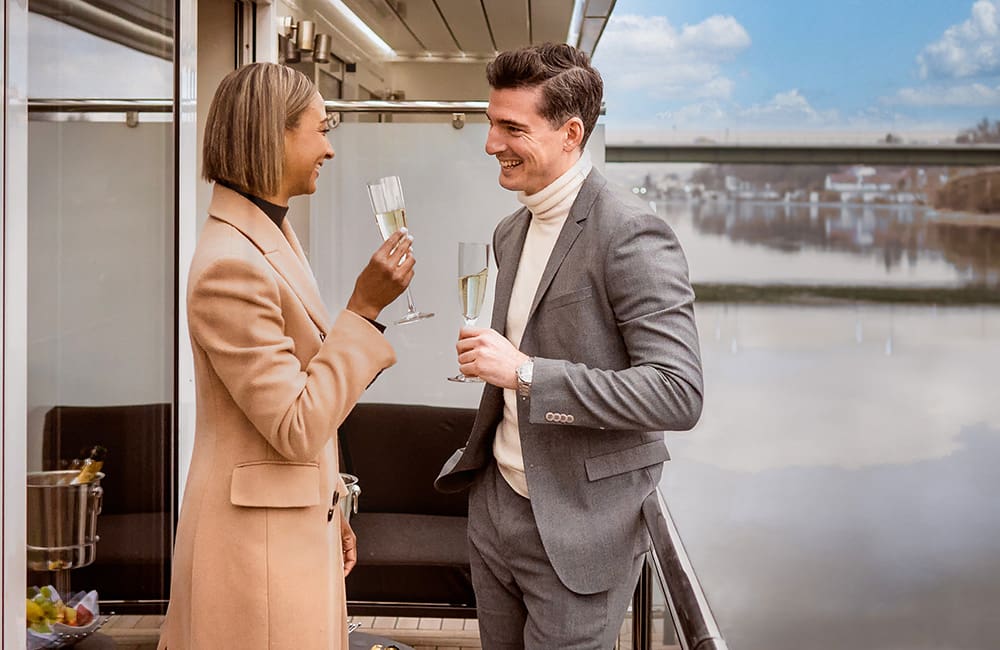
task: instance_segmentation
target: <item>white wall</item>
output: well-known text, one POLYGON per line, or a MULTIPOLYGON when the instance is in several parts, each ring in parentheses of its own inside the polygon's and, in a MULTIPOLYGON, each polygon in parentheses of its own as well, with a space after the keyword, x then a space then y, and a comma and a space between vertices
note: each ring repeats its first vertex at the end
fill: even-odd
MULTIPOLYGON (((368 389, 362 401, 458 406, 477 406, 482 385, 449 383, 445 378, 457 373, 454 346, 461 323, 457 284, 457 242, 462 241, 491 242, 496 222, 519 207, 514 194, 499 187, 497 161, 483 152, 487 129, 486 124, 470 124, 459 131, 446 124, 345 124, 330 134, 337 156, 324 170, 317 193, 311 198, 311 263, 327 305, 335 315, 346 304, 356 277, 380 242, 366 192, 365 181, 392 174, 401 176, 406 199, 408 225, 415 238, 416 275, 411 287, 418 310, 436 312, 435 318, 399 327, 390 323, 405 313, 405 297, 386 308, 380 320, 391 327, 385 333, 397 351, 398 364, 387 371, 368 389)), ((603 169, 604 155, 603 125, 598 127, 588 144, 596 165, 603 169)), ((496 267, 491 264, 490 288, 479 325, 489 326, 496 267)))
POLYGON ((30 122, 28 158, 28 470, 41 469, 41 432, 45 412, 54 405, 109 405, 172 401, 173 394, 173 139, 171 123, 143 123, 132 129, 122 123, 30 122))

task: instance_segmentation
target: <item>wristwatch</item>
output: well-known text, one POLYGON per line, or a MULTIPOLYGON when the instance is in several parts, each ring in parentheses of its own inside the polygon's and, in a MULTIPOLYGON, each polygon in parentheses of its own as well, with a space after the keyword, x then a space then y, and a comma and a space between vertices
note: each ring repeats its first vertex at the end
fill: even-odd
POLYGON ((525 397, 529 397, 531 388, 534 358, 530 358, 517 367, 515 372, 517 384, 517 391, 520 396, 525 397))

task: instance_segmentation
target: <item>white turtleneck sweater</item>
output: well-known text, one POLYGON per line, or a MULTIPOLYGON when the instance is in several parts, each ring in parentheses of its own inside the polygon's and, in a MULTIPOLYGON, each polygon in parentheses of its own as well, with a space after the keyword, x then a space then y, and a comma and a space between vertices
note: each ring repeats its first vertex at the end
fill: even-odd
MULTIPOLYGON (((518 191, 517 199, 531 212, 531 221, 518 265, 507 315, 506 336, 515 347, 519 347, 531 306, 544 270, 556 241, 583 182, 592 169, 590 154, 585 151, 569 169, 546 187, 531 195, 518 191)), ((518 426, 516 390, 505 389, 503 418, 497 428, 493 451, 500 473, 515 492, 527 498, 529 494, 526 480, 518 426)))

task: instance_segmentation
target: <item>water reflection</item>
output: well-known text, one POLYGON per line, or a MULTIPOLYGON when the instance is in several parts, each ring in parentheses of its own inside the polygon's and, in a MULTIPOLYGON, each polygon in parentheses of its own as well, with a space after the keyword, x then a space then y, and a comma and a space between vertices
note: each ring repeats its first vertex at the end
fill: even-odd
POLYGON ((716 201, 671 201, 656 203, 657 211, 676 228, 691 262, 693 280, 703 282, 808 282, 877 285, 965 286, 972 285, 1000 286, 1000 227, 972 226, 942 218, 924 206, 909 204, 834 204, 720 200, 716 201))
POLYGON ((989 387, 1000 363, 1000 308, 943 308, 898 306, 806 307, 699 304, 698 310, 706 377, 706 411, 695 431, 670 435, 672 458, 661 484, 717 617, 731 646, 747 650, 874 648, 1000 648, 1000 632, 993 623, 995 605, 1000 599, 1000 516, 994 506, 1000 478, 993 465, 1000 452, 1000 405, 989 387))

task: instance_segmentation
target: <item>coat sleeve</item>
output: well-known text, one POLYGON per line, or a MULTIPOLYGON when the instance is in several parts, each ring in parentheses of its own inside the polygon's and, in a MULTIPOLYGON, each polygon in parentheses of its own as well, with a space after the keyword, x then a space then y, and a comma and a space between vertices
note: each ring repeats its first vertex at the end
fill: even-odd
POLYGON ((619 370, 598 369, 564 360, 535 358, 529 409, 530 423, 547 424, 546 412, 573 414, 572 426, 626 430, 688 430, 698 422, 702 407, 703 385, 698 338, 693 310, 694 294, 689 282, 686 261, 675 235, 666 223, 652 215, 637 215, 622 221, 613 234, 604 261, 604 279, 618 330, 629 355, 630 367, 619 370))
POLYGON ((214 261, 192 280, 188 298, 188 317, 192 339, 205 353, 214 370, 238 406, 254 426, 283 457, 297 461, 313 461, 376 375, 396 361, 393 350, 383 336, 362 317, 347 310, 341 313, 315 355, 304 368, 294 352, 295 342, 286 335, 277 279, 259 264, 241 258, 223 258, 214 261))

